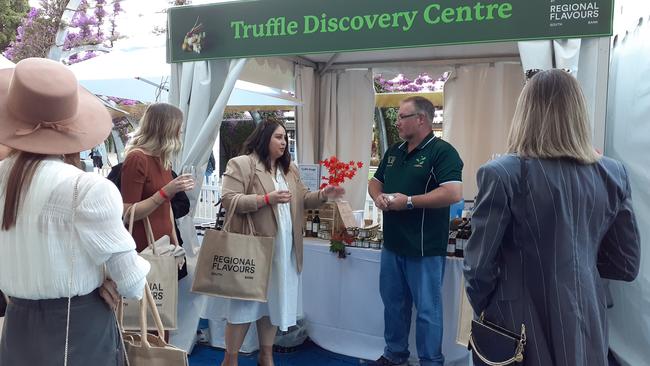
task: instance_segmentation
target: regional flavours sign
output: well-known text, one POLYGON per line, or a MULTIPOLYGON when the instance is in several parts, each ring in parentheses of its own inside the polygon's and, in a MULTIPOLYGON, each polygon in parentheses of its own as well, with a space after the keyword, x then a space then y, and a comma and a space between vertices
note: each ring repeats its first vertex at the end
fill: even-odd
POLYGON ((611 36, 613 0, 581 1, 571 0, 362 0, 254 0, 170 8, 168 12, 168 62, 179 62, 207 59, 336 52, 504 41, 611 36))

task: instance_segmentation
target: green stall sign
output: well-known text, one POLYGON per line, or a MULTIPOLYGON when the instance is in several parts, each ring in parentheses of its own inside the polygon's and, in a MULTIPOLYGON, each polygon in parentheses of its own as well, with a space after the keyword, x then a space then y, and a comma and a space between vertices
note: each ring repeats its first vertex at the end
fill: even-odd
POLYGON ((580 1, 570 0, 432 0, 257 0, 174 7, 168 10, 167 54, 169 63, 210 59, 339 52, 506 41, 594 37, 610 36, 612 32, 613 0, 580 1))

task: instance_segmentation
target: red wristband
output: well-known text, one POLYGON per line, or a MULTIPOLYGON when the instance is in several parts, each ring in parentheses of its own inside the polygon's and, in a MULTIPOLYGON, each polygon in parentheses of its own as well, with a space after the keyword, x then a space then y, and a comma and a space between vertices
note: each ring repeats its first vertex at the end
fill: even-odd
POLYGON ((161 196, 166 200, 170 200, 169 196, 165 193, 163 189, 162 188, 158 191, 161 196))
POLYGON ((270 195, 266 194, 264 196, 264 201, 266 204, 267 205, 271 205, 270 201, 269 196, 270 195))

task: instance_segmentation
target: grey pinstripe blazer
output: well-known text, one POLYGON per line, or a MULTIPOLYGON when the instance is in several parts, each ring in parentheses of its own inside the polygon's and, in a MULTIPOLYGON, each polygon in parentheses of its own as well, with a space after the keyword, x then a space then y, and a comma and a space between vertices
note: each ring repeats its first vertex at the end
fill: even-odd
POLYGON ((478 172, 478 196, 472 219, 473 232, 466 249, 464 271, 469 301, 477 314, 484 311, 486 318, 518 333, 522 322, 526 325, 528 338, 524 364, 546 366, 607 365, 608 344, 605 295, 602 278, 631 281, 637 276, 640 256, 640 240, 631 202, 630 187, 626 171, 621 163, 605 157, 595 164, 582 165, 570 160, 519 159, 516 155, 508 155, 483 165, 478 172))

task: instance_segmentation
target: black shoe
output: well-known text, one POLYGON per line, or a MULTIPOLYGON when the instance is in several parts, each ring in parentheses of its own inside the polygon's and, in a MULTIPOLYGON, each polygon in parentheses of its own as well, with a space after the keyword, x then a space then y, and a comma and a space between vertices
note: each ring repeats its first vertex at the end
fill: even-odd
POLYGON ((395 363, 383 356, 381 356, 381 357, 372 363, 370 363, 370 365, 375 366, 407 366, 408 362, 399 363, 395 363))

